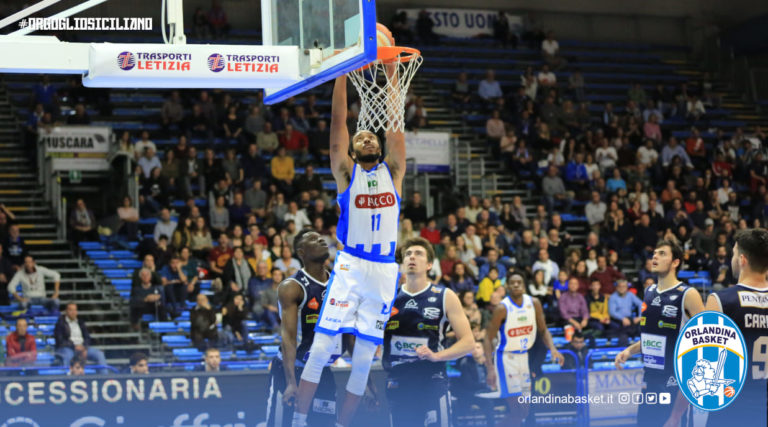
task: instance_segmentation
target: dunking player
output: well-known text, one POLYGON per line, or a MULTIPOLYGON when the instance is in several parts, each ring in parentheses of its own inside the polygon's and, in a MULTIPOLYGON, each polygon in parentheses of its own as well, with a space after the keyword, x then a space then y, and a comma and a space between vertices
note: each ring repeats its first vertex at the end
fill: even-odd
POLYGON ((738 284, 712 294, 708 298, 706 308, 724 313, 736 323, 744 336, 748 354, 747 363, 747 377, 740 393, 731 404, 718 411, 709 412, 707 426, 768 426, 767 414, 768 360, 768 283, 765 278, 768 271, 768 232, 764 229, 750 229, 741 231, 736 234, 731 265, 734 277, 738 277, 738 284))
POLYGON ((468 319, 457 296, 452 290, 430 283, 427 274, 431 269, 435 258, 434 250, 428 240, 418 237, 407 240, 400 248, 402 270, 406 276, 406 282, 396 296, 391 315, 385 331, 382 362, 387 373, 386 392, 389 405, 391 426, 446 426, 451 424, 450 406, 451 402, 444 362, 466 356, 474 347, 474 339, 468 319), (456 335, 457 341, 447 349, 443 347, 444 335, 449 324, 456 335))
POLYGON ((508 424, 519 426, 528 413, 529 402, 518 402, 518 396, 531 396, 531 384, 528 360, 528 352, 539 335, 551 353, 552 360, 562 365, 564 360, 562 355, 555 347, 550 333, 547 327, 541 303, 525 293, 524 279, 519 273, 509 272, 506 286, 508 294, 494 310, 490 321, 486 329, 486 338, 483 343, 486 356, 487 384, 499 392, 498 397, 506 399, 509 407, 508 424), (496 349, 491 348, 496 339, 496 349))
MULTIPOLYGON (((290 425, 293 417, 293 402, 297 389, 297 380, 309 355, 309 350, 315 334, 314 330, 326 292, 329 275, 323 264, 330 257, 327 244, 321 235, 314 231, 304 230, 294 238, 294 247, 304 267, 293 276, 282 281, 278 289, 278 300, 280 309, 282 342, 279 355, 272 361, 270 369, 270 385, 267 406, 267 427, 280 427, 290 425)), ((327 363, 321 374, 319 389, 314 399, 308 419, 315 426, 333 426, 336 418, 336 383, 327 363)), ((341 335, 336 335, 335 340, 336 347, 327 361, 329 365, 341 352, 339 341, 341 335)))
POLYGON ((382 146, 376 135, 369 130, 359 130, 352 138, 352 158, 348 154, 350 141, 347 123, 346 75, 336 79, 333 95, 330 140, 331 169, 336 182, 341 213, 337 228, 337 238, 345 246, 337 257, 328 287, 328 293, 321 310, 314 340, 299 386, 293 427, 303 426, 324 365, 333 347, 333 337, 341 332, 353 334, 357 337, 352 357, 352 367, 346 390, 345 400, 338 414, 338 425, 349 426, 364 391, 376 347, 383 342, 384 327, 388 319, 395 294, 398 272, 395 256, 402 184, 405 167, 405 138, 403 132, 388 130, 386 136, 387 159, 381 162, 382 146))
POLYGON ((680 425, 681 418, 688 408, 688 402, 680 391, 675 379, 674 364, 674 348, 681 328, 689 318, 704 310, 703 300, 697 290, 684 284, 677 279, 677 271, 682 262, 683 250, 676 241, 662 240, 657 243, 652 260, 652 272, 657 274, 659 282, 648 287, 645 293, 640 322, 641 339, 620 352, 615 359, 616 368, 621 369, 629 357, 641 351, 643 357, 645 392, 666 392, 676 397, 673 405, 648 404, 644 403, 638 406, 637 420, 639 425, 680 425))

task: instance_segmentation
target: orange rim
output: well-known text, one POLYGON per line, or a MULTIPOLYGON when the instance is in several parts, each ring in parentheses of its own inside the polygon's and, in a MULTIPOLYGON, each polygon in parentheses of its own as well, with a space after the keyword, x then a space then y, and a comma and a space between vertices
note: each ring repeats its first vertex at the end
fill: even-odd
POLYGON ((399 46, 377 46, 377 60, 362 67, 363 70, 367 69, 375 62, 386 63, 400 62, 402 63, 409 62, 413 59, 420 56, 420 51, 414 48, 399 46))

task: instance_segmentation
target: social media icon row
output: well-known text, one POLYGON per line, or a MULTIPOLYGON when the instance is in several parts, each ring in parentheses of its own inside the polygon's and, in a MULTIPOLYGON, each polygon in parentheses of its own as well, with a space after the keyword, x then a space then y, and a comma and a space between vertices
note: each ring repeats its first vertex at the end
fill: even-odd
POLYGON ((653 392, 643 393, 635 392, 637 393, 625 393, 618 393, 618 400, 620 404, 642 404, 644 403, 650 405, 658 404, 665 405, 671 404, 671 393, 666 392, 658 393, 653 392))

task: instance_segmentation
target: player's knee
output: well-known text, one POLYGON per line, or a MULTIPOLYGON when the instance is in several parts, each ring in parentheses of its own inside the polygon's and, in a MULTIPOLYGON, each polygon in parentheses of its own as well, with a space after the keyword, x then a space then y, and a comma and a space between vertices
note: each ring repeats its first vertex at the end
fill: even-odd
POLYGON ((361 397, 365 392, 366 385, 370 369, 377 345, 364 339, 356 339, 352 360, 352 365, 349 379, 347 385, 346 391, 361 397))

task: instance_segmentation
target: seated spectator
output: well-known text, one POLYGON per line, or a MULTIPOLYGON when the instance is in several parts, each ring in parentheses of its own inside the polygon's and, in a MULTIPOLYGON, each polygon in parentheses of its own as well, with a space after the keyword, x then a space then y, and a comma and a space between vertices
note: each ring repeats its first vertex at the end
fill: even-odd
POLYGON ((181 267, 181 261, 178 256, 174 256, 168 264, 162 267, 159 273, 162 279, 162 283, 165 295, 165 300, 172 317, 177 317, 185 307, 185 302, 187 298, 189 282, 188 278, 181 267))
POLYGON ((624 347, 628 345, 630 336, 636 336, 638 333, 638 325, 641 321, 640 312, 642 302, 634 293, 628 292, 628 283, 624 278, 617 281, 615 289, 609 300, 609 312, 611 319, 609 329, 609 333, 613 336, 618 337, 618 345, 624 347))
POLYGON ((170 212, 168 208, 163 208, 160 212, 160 217, 157 222, 155 226, 153 235, 156 242, 159 242, 160 236, 164 235, 168 238, 172 236, 177 226, 177 222, 172 220, 170 212))
POLYGON ((612 294, 615 287, 614 283, 620 279, 624 279, 624 275, 608 264, 607 259, 604 255, 597 256, 597 269, 590 276, 590 280, 598 280, 601 284, 601 293, 607 295, 612 294))
POLYGON ((263 129, 266 122, 263 114, 259 105, 251 105, 248 116, 246 117, 243 128, 246 135, 250 143, 256 143, 258 133, 262 132, 263 129))
POLYGON ((25 366, 34 364, 37 358, 37 350, 35 338, 33 335, 27 333, 28 324, 26 318, 21 317, 16 320, 16 327, 15 331, 8 334, 6 338, 6 349, 7 353, 5 365, 10 367, 21 366, 25 366))
MULTIPOLYGON (((498 277, 506 277, 507 269, 503 263, 499 261, 499 254, 498 250, 494 249, 489 249, 486 255, 487 261, 481 266, 479 270, 478 277, 484 278, 484 277, 488 276, 491 268, 496 268, 498 277)), ((457 241, 457 249, 460 253, 462 249, 457 241)))
POLYGON ((230 303, 236 294, 244 294, 247 292, 250 279, 256 275, 248 261, 245 257, 245 253, 243 247, 235 247, 232 251, 232 256, 225 265, 222 276, 222 290, 221 297, 217 304, 224 306, 230 303))
POLYGON ((287 155, 285 148, 281 146, 277 150, 276 155, 271 159, 270 164, 271 172, 273 181, 280 191, 281 192, 290 195, 292 191, 293 182, 295 177, 295 170, 293 157, 287 155))
POLYGON ((594 344, 594 335, 601 335, 606 331, 610 324, 611 319, 609 313, 608 300, 607 296, 601 293, 601 283, 597 280, 591 280, 589 287, 589 293, 587 296, 587 302, 589 313, 588 327, 593 331, 590 342, 592 347, 594 344))
POLYGON ((494 70, 490 69, 486 71, 486 76, 484 80, 480 81, 478 88, 478 96, 490 105, 496 104, 496 100, 503 97, 503 93, 500 84, 495 78, 495 74, 494 70))
POLYGON ((538 258, 531 268, 534 273, 539 270, 544 270, 544 283, 548 285, 553 281, 557 279, 559 272, 559 266, 555 262, 550 259, 548 249, 540 249, 538 253, 538 258))
POLYGON ((130 374, 143 375, 149 374, 148 361, 148 357, 145 353, 139 352, 135 352, 130 356, 129 360, 129 364, 130 374))
POLYGON ((427 240, 432 244, 436 245, 440 243, 441 239, 441 232, 436 226, 437 224, 435 218, 430 218, 426 223, 426 224, 420 231, 419 235, 427 240))
POLYGON ((226 36, 229 32, 231 27, 228 21, 228 17, 221 4, 220 0, 213 0, 211 8, 207 13, 207 19, 214 39, 218 39, 226 36))
POLYGON ((559 169, 555 166, 549 166, 547 175, 542 180, 542 191, 544 195, 544 200, 547 210, 547 212, 551 214, 554 210, 557 203, 561 201, 564 212, 569 212, 571 207, 572 197, 567 191, 564 183, 562 179, 559 175, 559 169))
POLYGON ((542 41, 541 48, 543 60, 548 64, 556 69, 560 69, 567 65, 567 60, 559 54, 559 43, 555 40, 553 31, 548 31, 545 40, 542 41))
POLYGON ((283 132, 279 137, 280 145, 285 148, 289 155, 295 155, 300 157, 300 164, 306 162, 308 153, 309 143, 306 134, 295 129, 291 123, 287 123, 283 132))
POLYGON ((218 372, 224 370, 220 365, 221 361, 221 356, 220 351, 214 347, 210 347, 205 350, 204 361, 204 366, 203 370, 206 372, 218 372))
POLYGON ((501 285, 501 281, 499 278, 499 270, 495 267, 490 267, 488 270, 487 275, 480 281, 476 297, 476 299, 481 307, 487 306, 490 302, 491 296, 501 285))
POLYGON ((684 147, 680 145, 675 137, 670 137, 667 144, 663 148, 661 153, 662 167, 667 168, 673 161, 675 157, 678 157, 687 168, 691 169, 694 167, 684 147))
POLYGON ((568 291, 568 282, 569 284, 568 272, 563 269, 559 271, 557 280, 553 281, 552 285, 555 298, 559 300, 562 295, 568 291))
POLYGON ((544 64, 541 69, 536 78, 539 86, 540 87, 545 90, 552 88, 556 88, 557 83, 557 79, 555 73, 551 72, 548 65, 544 64))
POLYGON ((117 213, 120 223, 118 230, 118 234, 123 235, 130 241, 135 241, 138 237, 138 231, 139 213, 137 209, 133 206, 133 202, 131 198, 126 195, 123 199, 122 206, 118 207, 117 213))
POLYGON ((467 110, 469 105, 471 104, 472 98, 466 72, 460 72, 454 84, 451 96, 454 103, 454 108, 461 111, 467 110))
POLYGON ((585 205, 585 213, 588 223, 593 230, 599 227, 605 219, 605 215, 607 211, 607 205, 601 200, 599 191, 592 191, 592 200, 585 205))
POLYGON ((141 282, 140 277, 141 270, 147 268, 150 272, 151 278, 151 282, 153 286, 162 286, 162 278, 157 271, 154 255, 150 254, 146 254, 142 261, 142 266, 135 270, 132 275, 132 288, 139 286, 141 282))
POLYGON ((278 286, 285 276, 279 268, 273 268, 272 273, 272 282, 269 288, 264 289, 261 293, 260 298, 261 312, 257 320, 265 322, 271 331, 275 331, 279 329, 279 313, 277 291, 278 286))
POLYGON ((36 264, 34 258, 30 255, 25 255, 24 260, 23 267, 17 270, 7 287, 8 294, 14 298, 24 311, 32 304, 45 306, 47 311, 51 313, 59 313, 59 296, 60 280, 61 276, 58 272, 36 264), (46 297, 45 280, 46 278, 54 280, 54 291, 50 298, 46 297), (23 296, 20 296, 17 290, 18 285, 21 285, 23 296))
POLYGON ((56 106, 58 98, 56 87, 50 83, 50 76, 43 74, 40 82, 34 85, 33 90, 33 97, 34 103, 38 103, 43 105, 47 111, 52 111, 56 106))
POLYGON ((568 282, 568 291, 563 293, 559 298, 558 302, 561 318, 565 325, 569 325, 574 327, 576 331, 581 332, 587 327, 589 318, 590 317, 586 302, 583 295, 578 292, 579 286, 579 281, 575 278, 571 278, 568 282))
POLYGON ((280 145, 277 133, 273 132, 272 128, 273 126, 271 122, 268 121, 263 124, 263 129, 256 134, 256 143, 260 151, 268 154, 272 154, 277 150, 280 145))
POLYGON ((475 280, 469 273, 465 265, 461 261, 454 264, 448 287, 458 294, 463 291, 470 291, 474 290, 475 284, 475 280))
POLYGON ((84 360, 89 359, 97 363, 101 373, 108 373, 106 367, 107 363, 103 351, 91 346, 91 339, 88 328, 82 319, 78 319, 78 309, 76 303, 68 303, 63 314, 59 318, 54 328, 55 348, 57 356, 61 358, 64 366, 69 365, 70 359, 77 358, 84 360))
POLYGON ((472 290, 466 290, 460 292, 458 296, 465 314, 469 320, 475 340, 482 341, 484 338, 485 332, 482 328, 482 315, 475 300, 474 294, 472 290))
POLYGON ((248 335, 246 322, 249 310, 245 307, 245 300, 243 295, 239 293, 234 295, 234 297, 231 302, 222 309, 223 321, 223 332, 226 334, 228 343, 234 343, 236 342, 244 344, 248 342, 248 335))
POLYGON ((192 302, 196 300, 196 296, 200 291, 200 286, 198 268, 200 267, 200 263, 196 258, 192 256, 192 253, 189 247, 183 247, 179 252, 179 261, 181 270, 187 278, 186 294, 187 294, 186 300, 192 302))
POLYGON ((3 243, 0 239, 0 306, 10 305, 10 295, 8 291, 8 285, 16 273, 15 269, 8 257, 4 253, 3 243))
POLYGON ((418 15, 415 26, 416 26, 416 32, 420 41, 426 45, 436 44, 439 38, 433 31, 434 23, 426 10, 421 10, 418 15))
POLYGON ((213 248, 209 253, 208 258, 210 268, 215 277, 219 277, 223 274, 223 270, 229 260, 233 256, 233 251, 230 245, 229 239, 226 233, 221 233, 218 239, 218 246, 213 248))
POLYGON ((140 140, 134 144, 134 156, 137 160, 142 156, 146 155, 148 149, 151 149, 152 155, 148 156, 151 158, 157 151, 157 147, 155 143, 149 139, 149 132, 144 129, 141 133, 140 140))
POLYGON ((197 7, 194 12, 192 21, 193 25, 193 35, 195 39, 202 40, 206 40, 210 38, 210 29, 207 16, 205 12, 202 7, 197 7))
POLYGON ((494 110, 491 116, 486 123, 486 130, 487 136, 490 142, 491 148, 493 152, 498 154, 499 145, 501 138, 505 136, 506 132, 504 123, 501 119, 499 110, 494 110))
POLYGON ((229 105, 226 116, 223 119, 221 124, 224 138, 231 143, 236 143, 241 145, 246 142, 245 136, 243 132, 243 121, 237 111, 237 105, 229 105))
MULTIPOLYGON (((67 376, 81 376, 85 374, 85 366, 86 362, 84 359, 77 357, 73 357, 69 362, 69 368, 67 376)), ((66 366, 68 365, 63 365, 66 366)))
POLYGON ((75 104, 74 114, 69 116, 67 119, 67 125, 89 125, 91 122, 90 116, 88 114, 83 104, 75 104))
POLYGON ((686 118, 690 121, 699 121, 706 113, 706 109, 704 105, 700 99, 695 95, 691 95, 688 99, 685 104, 686 118))
POLYGON ((173 90, 170 97, 165 100, 161 109, 161 120, 163 127, 167 132, 171 125, 180 126, 184 117, 184 109, 179 91, 177 90, 173 90))
POLYGON ((190 247, 194 256, 200 259, 208 259, 208 254, 213 247, 213 242, 211 233, 207 226, 203 217, 198 217, 195 221, 191 236, 190 247))
POLYGON ((281 253, 281 257, 274 262, 274 267, 282 271, 286 276, 290 276, 294 274, 301 269, 301 265, 299 261, 292 256, 291 249, 287 245, 282 248, 281 253))
POLYGON ((69 230, 71 234, 73 242, 78 243, 82 241, 99 241, 99 235, 97 231, 97 222, 92 210, 88 209, 83 199, 79 197, 76 202, 75 209, 72 210, 69 217, 69 230))
POLYGON ((709 261, 707 267, 713 287, 719 289, 729 286, 734 283, 734 280, 729 257, 725 246, 718 246, 715 257, 709 261))
POLYGON ((643 129, 644 137, 653 141, 660 142, 662 138, 662 134, 658 119, 658 117, 654 114, 652 114, 647 122, 644 124, 643 129))
POLYGON ((163 294, 164 293, 160 285, 153 284, 153 273, 149 268, 140 268, 138 276, 139 281, 137 286, 133 286, 130 295, 130 321, 133 329, 137 331, 140 329, 140 321, 142 316, 146 314, 154 315, 158 321, 162 321, 166 320, 166 312, 163 294))
POLYGON ((216 323, 216 312, 210 304, 207 296, 200 293, 197 297, 197 303, 190 313, 190 337, 194 346, 201 350, 218 345, 219 338, 216 323))

